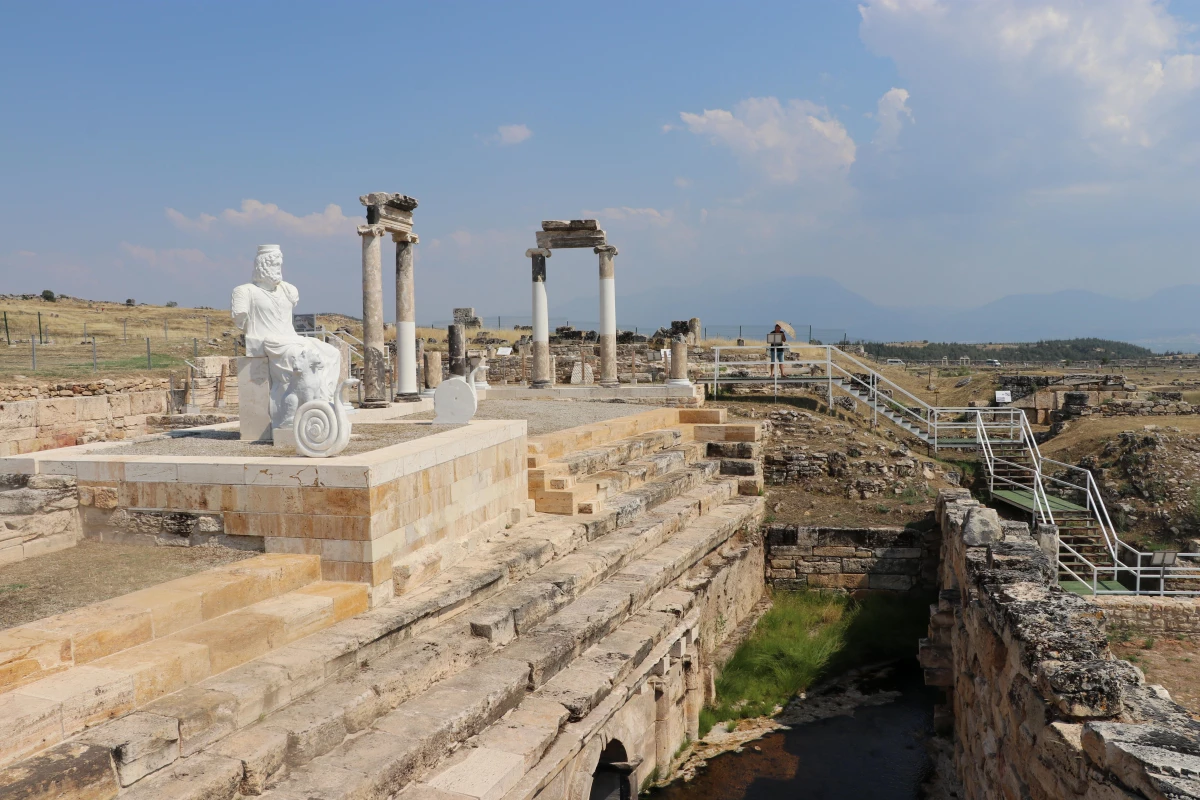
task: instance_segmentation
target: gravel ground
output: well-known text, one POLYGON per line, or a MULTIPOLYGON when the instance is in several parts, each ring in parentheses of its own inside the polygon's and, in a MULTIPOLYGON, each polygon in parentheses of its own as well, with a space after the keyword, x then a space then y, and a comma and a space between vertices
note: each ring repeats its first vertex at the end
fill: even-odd
POLYGON ((0 629, 18 625, 115 597, 224 564, 254 556, 256 553, 221 547, 158 547, 106 544, 84 539, 75 547, 0 567, 0 629))
MULTIPOLYGON (((528 435, 538 435, 639 413, 650 410, 652 406, 626 403, 561 400, 496 400, 481 400, 475 419, 491 420, 524 419, 528 421, 528 435)), ((407 417, 413 419, 434 419, 433 411, 407 417)))
MULTIPOLYGON (((277 447, 269 443, 241 442, 237 431, 206 431, 195 435, 173 434, 171 438, 134 443, 120 447, 98 449, 94 451, 108 455, 156 455, 235 457, 297 457, 295 450, 289 447, 277 447)), ((452 429, 459 426, 397 423, 372 423, 352 426, 351 442, 340 456, 352 456, 452 429)))

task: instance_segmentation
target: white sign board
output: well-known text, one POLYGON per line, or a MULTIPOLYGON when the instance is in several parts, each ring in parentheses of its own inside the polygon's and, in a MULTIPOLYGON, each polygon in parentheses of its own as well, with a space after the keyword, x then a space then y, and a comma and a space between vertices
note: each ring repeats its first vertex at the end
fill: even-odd
POLYGON ((512 354, 514 348, 505 346, 507 347, 498 347, 496 350, 496 356, 507 356, 512 354))
POLYGON ((1012 403, 1012 391, 995 391, 995 402, 1000 403, 1012 403))

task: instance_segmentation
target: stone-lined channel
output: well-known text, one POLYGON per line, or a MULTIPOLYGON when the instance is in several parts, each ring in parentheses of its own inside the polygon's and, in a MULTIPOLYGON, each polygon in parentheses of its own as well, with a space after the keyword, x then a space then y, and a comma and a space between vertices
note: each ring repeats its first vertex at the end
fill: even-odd
POLYGON ((818 706, 812 721, 791 723, 791 729, 771 733, 744 746, 743 750, 714 757, 689 783, 680 781, 652 793, 654 800, 838 800, 869 797, 873 800, 914 800, 922 796, 921 787, 934 773, 927 745, 933 733, 933 709, 938 692, 924 685, 921 670, 915 659, 905 659, 858 680, 836 680, 784 712, 803 711, 806 704, 818 706), (866 698, 841 704, 839 696, 857 692, 866 698))

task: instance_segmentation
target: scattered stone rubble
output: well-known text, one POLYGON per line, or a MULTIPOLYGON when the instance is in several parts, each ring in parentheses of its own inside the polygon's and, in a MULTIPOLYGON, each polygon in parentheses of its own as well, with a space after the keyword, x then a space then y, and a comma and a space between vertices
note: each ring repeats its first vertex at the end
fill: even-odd
POLYGON ((0 385, 0 401, 11 401, 57 397, 108 395, 148 391, 169 388, 169 379, 148 378, 102 379, 84 382, 77 381, 63 382, 33 381, 18 374, 11 383, 0 385))

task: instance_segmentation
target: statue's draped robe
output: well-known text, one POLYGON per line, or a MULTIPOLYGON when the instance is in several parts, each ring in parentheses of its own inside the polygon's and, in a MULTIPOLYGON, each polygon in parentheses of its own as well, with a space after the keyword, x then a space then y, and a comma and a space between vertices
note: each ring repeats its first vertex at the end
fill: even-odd
POLYGON ((267 356, 270 368, 271 420, 276 427, 289 425, 295 408, 288 405, 287 398, 294 395, 299 401, 294 406, 314 398, 334 402, 339 375, 341 354, 337 348, 315 338, 301 336, 295 332, 292 320, 293 309, 298 301, 298 291, 293 285, 282 281, 271 290, 252 283, 235 287, 232 299, 232 312, 235 325, 245 333, 246 356, 267 356))

